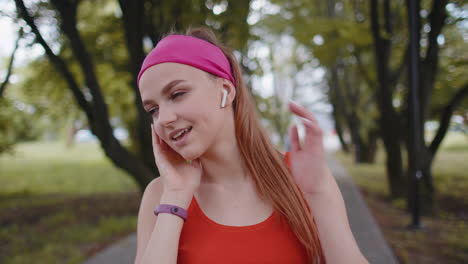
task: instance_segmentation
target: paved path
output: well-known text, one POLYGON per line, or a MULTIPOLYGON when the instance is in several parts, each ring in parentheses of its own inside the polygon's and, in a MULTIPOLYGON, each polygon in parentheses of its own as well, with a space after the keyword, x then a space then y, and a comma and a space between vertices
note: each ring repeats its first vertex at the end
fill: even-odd
POLYGON ((84 262, 83 264, 133 264, 134 262, 136 251, 136 235, 135 233, 123 239, 111 246, 84 262))
MULTIPOLYGON (((362 252, 370 263, 387 264, 394 264, 398 263, 393 253, 384 239, 381 231, 370 212, 361 195, 351 178, 340 164, 333 158, 329 158, 329 165, 337 181, 346 204, 349 221, 354 235, 362 252)), ((82 264, 130 264, 134 262, 136 247, 136 236, 133 234, 128 237, 116 243, 112 246, 104 250, 82 264)))

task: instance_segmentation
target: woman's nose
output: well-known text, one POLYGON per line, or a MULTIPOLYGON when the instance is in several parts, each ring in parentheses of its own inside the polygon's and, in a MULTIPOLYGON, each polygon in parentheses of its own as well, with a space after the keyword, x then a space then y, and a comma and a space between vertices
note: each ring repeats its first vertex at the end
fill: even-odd
POLYGON ((160 108, 159 110, 158 117, 156 121, 160 126, 165 127, 166 127, 175 121, 176 121, 177 117, 177 116, 174 111, 170 110, 172 109, 166 108, 164 109, 160 108))

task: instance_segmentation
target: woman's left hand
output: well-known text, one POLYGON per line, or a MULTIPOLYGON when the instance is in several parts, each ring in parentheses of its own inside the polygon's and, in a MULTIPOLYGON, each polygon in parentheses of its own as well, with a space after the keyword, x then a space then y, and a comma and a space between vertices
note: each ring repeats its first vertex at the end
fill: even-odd
POLYGON ((303 107, 289 101, 289 108, 292 113, 302 118, 303 123, 305 127, 305 136, 303 144, 300 143, 297 126, 293 125, 290 129, 289 134, 291 143, 290 156, 290 161, 291 171, 296 183, 301 189, 305 195, 312 195, 320 192, 326 190, 332 176, 327 164, 323 144, 323 133, 317 121, 313 115, 303 107))

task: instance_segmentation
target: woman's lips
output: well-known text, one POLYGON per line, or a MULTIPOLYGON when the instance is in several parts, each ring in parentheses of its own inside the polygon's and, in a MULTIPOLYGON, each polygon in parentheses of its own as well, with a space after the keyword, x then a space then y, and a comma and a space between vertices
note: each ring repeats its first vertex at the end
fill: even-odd
POLYGON ((181 146, 185 144, 192 130, 192 128, 191 126, 187 132, 185 132, 175 140, 173 140, 175 146, 181 146))

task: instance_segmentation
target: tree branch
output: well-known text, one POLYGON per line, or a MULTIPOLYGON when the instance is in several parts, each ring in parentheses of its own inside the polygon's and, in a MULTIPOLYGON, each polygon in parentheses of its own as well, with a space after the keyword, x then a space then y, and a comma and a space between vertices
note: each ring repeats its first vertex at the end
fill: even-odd
POLYGON ((465 83, 455 94, 451 99, 444 109, 439 122, 439 127, 437 132, 433 140, 430 145, 429 150, 433 157, 438 149, 449 127, 451 118, 454 112, 458 106, 462 101, 468 94, 468 83, 465 83))
POLYGON ((0 98, 3 97, 3 94, 6 88, 9 83, 9 79, 12 73, 13 65, 14 60, 16 52, 19 46, 19 42, 23 35, 23 28, 21 27, 18 33, 18 35, 10 60, 8 65, 7 72, 4 82, 1 84, 0 89, 0 98))
MULTIPOLYGON (((152 18, 145 19, 144 4, 145 1, 141 0, 121 0, 119 1, 123 16, 122 19, 124 27, 126 45, 129 53, 131 72, 135 82, 139 72, 141 64, 145 56, 143 49, 143 39, 145 26, 150 26, 151 22, 147 20, 152 18)), ((134 84, 133 86, 138 92, 136 87, 134 84)))
POLYGON ((423 120, 427 114, 438 71, 439 63, 439 46, 437 39, 441 32, 446 20, 447 14, 445 10, 448 0, 433 0, 431 11, 428 17, 431 29, 428 36, 428 48, 425 57, 421 59, 421 76, 426 76, 421 80, 420 91, 421 104, 420 102, 421 111, 420 109, 423 120))
POLYGON ((94 121, 90 123, 91 129, 96 136, 103 139, 108 139, 113 133, 112 128, 109 123, 109 116, 106 104, 95 73, 95 66, 90 54, 87 50, 83 41, 77 29, 76 24, 77 1, 72 2, 63 0, 51 0, 52 5, 53 4, 60 14, 61 20, 61 28, 63 32, 67 37, 71 46, 74 55, 79 64, 84 77, 85 83, 91 94, 93 99, 93 106, 92 108, 96 114, 94 121))
POLYGON ((360 53, 361 53, 360 49, 356 47, 355 52, 353 52, 357 62, 358 69, 361 74, 369 87, 375 87, 376 85, 376 83, 371 78, 368 73, 364 68, 364 65, 363 65, 360 53))
POLYGON ((445 25, 445 21, 447 14, 445 10, 445 6, 447 5, 448 0, 434 0, 431 11, 428 18, 429 20, 431 30, 430 30, 428 38, 428 47, 424 62, 427 63, 436 59, 438 55, 438 51, 439 47, 437 42, 437 38, 441 32, 444 25, 445 25))
POLYGON ((107 110, 107 106, 105 103, 95 74, 94 67, 91 57, 86 50, 84 43, 80 36, 76 27, 76 8, 79 0, 73 0, 69 1, 61 0, 51 0, 60 15, 62 21, 61 28, 68 39, 72 48, 73 54, 77 60, 83 73, 86 85, 93 97, 92 103, 88 103, 82 93, 73 76, 65 63, 61 58, 54 54, 41 35, 33 19, 29 14, 22 0, 15 0, 18 12, 30 27, 36 36, 36 41, 42 45, 49 59, 55 67, 57 71, 63 75, 69 87, 72 91, 78 103, 85 113, 93 133, 99 140, 106 156, 110 158, 115 165, 131 174, 139 184, 142 190, 153 178, 153 171, 131 153, 125 149, 115 137, 109 121, 107 110))
POLYGON ((405 51, 401 62, 399 66, 394 72, 390 74, 390 81, 392 85, 395 85, 398 81, 401 75, 404 71, 408 62, 409 54, 409 45, 407 45, 407 47, 405 51))
POLYGON ((145 32, 149 35, 155 46, 158 34, 154 25, 153 20, 154 17, 150 11, 156 11, 153 6, 157 5, 151 1, 137 0, 119 0, 121 10, 123 15, 122 20, 124 29, 126 46, 129 56, 129 66, 132 77, 130 85, 134 93, 134 102, 137 112, 136 122, 137 121, 135 134, 139 145, 139 156, 142 157, 144 163, 150 168, 154 168, 154 162, 152 149, 144 146, 151 146, 151 134, 148 129, 151 118, 144 110, 139 90, 137 84, 137 78, 140 68, 145 56, 143 48, 143 40, 145 32), (145 10, 145 4, 150 6, 149 10, 145 10))
POLYGON ((390 5, 390 0, 384 0, 383 8, 384 14, 384 28, 386 32, 387 38, 389 38, 393 31, 392 28, 392 23, 390 5))
POLYGON ((161 37, 162 32, 158 31, 156 26, 154 22, 154 15, 152 14, 156 14, 158 8, 155 2, 153 1, 149 1, 149 3, 147 3, 149 6, 145 13, 144 24, 144 33, 149 36, 152 42, 153 46, 156 46, 159 41, 161 37))
POLYGON ((34 34, 35 34, 36 40, 43 48, 47 56, 58 72, 60 72, 64 77, 69 86, 73 93, 77 101, 80 106, 84 111, 89 119, 90 120, 94 120, 94 116, 92 112, 90 104, 86 100, 78 85, 69 69, 66 64, 59 56, 55 55, 40 33, 33 19, 29 14, 22 0, 15 0, 17 10, 19 14, 23 19, 29 26, 34 34))

